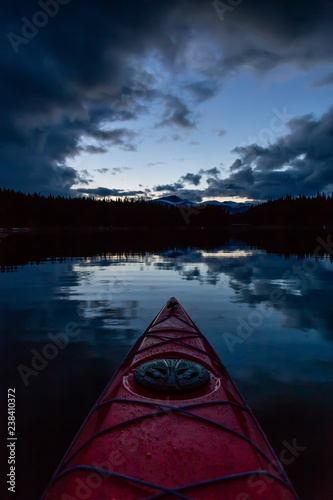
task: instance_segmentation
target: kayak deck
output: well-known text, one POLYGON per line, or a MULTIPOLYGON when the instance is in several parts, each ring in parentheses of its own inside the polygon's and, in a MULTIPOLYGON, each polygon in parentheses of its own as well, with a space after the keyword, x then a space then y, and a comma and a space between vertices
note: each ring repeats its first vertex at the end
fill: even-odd
POLYGON ((91 411, 63 459, 43 496, 44 500, 104 499, 113 500, 163 499, 260 500, 290 500, 298 498, 282 467, 250 409, 246 404, 215 352, 176 299, 171 298, 140 337, 91 411))

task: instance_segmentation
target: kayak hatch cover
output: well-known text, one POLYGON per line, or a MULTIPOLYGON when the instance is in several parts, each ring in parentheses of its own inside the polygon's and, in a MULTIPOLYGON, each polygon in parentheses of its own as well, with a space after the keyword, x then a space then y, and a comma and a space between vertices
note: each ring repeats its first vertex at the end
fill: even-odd
POLYGON ((151 500, 155 499, 254 500, 296 500, 298 496, 252 412, 245 402, 213 349, 176 299, 171 297, 137 341, 86 419, 60 464, 43 495, 42 500, 151 500))

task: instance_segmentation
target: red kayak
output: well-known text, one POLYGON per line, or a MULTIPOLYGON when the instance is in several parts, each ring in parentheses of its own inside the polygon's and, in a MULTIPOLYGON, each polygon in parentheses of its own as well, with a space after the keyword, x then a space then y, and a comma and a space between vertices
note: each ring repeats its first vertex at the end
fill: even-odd
POLYGON ((175 298, 171 298, 140 337, 91 411, 59 466, 42 498, 46 500, 151 500, 155 499, 254 500, 294 500, 298 498, 279 461, 250 409, 245 403, 214 350, 175 298))

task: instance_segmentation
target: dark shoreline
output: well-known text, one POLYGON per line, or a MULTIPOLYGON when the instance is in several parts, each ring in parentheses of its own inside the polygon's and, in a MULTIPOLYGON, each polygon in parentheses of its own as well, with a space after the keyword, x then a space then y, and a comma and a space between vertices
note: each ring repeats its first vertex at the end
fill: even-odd
MULTIPOLYGON (((292 255, 302 257, 313 255, 320 238, 326 242, 331 233, 327 228, 317 227, 305 227, 257 226, 239 225, 233 226, 198 228, 189 226, 174 228, 124 227, 120 228, 72 227, 0 228, 0 267, 1 271, 14 267, 47 260, 58 260, 99 256, 109 253, 126 253, 130 254, 139 253, 168 251, 177 248, 181 249, 198 248, 209 250, 217 248, 235 246, 247 246, 265 251, 274 254, 282 255, 287 258, 292 255)), ((319 255, 321 257, 331 253, 323 248, 319 255)))

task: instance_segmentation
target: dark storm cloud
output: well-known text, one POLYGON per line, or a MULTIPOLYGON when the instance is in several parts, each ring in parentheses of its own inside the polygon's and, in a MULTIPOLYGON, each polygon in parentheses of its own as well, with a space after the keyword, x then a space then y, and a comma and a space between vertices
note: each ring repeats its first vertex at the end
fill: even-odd
POLYGON ((93 179, 90 173, 85 169, 81 171, 80 172, 80 183, 87 185, 91 182, 92 182, 93 179))
POLYGON ((198 173, 188 173, 180 178, 179 182, 192 184, 195 186, 199 185, 202 179, 203 175, 207 175, 207 182, 209 182, 211 176, 214 180, 215 179, 219 177, 221 173, 220 170, 215 167, 214 167, 210 169, 200 169, 198 173))
POLYGON ((287 2, 259 0, 253 0, 242 4, 225 14, 221 27, 221 37, 225 51, 225 56, 220 62, 219 68, 224 74, 246 67, 261 73, 271 69, 281 63, 293 63, 303 68, 309 67, 320 62, 332 62, 332 56, 329 50, 333 40, 333 35, 331 27, 333 11, 332 2, 324 0, 315 3, 311 0, 287 2))
POLYGON ((94 170, 101 174, 106 174, 107 172, 111 172, 111 175, 116 175, 132 169, 129 167, 115 167, 111 169, 109 168, 104 168, 96 169, 94 170))
POLYGON ((105 174, 111 169, 107 168, 102 168, 100 169, 95 169, 98 173, 103 174, 105 174))
POLYGON ((160 185, 154 187, 153 190, 156 192, 167 192, 175 194, 182 198, 192 202, 201 202, 204 191, 202 190, 194 190, 184 189, 186 184, 191 184, 195 186, 199 185, 204 175, 207 177, 207 183, 214 182, 219 179, 220 174, 221 174, 220 170, 215 167, 209 169, 200 169, 198 173, 188 173, 183 176, 176 182, 172 184, 160 185))
POLYGON ((222 137, 224 137, 226 135, 226 131, 222 129, 215 129, 214 132, 215 132, 217 136, 222 137))
POLYGON ((170 95, 164 98, 165 102, 165 110, 163 114, 163 120, 157 124, 157 127, 170 126, 175 125, 184 128, 196 128, 195 120, 192 115, 193 113, 185 103, 181 101, 178 97, 170 95))
POLYGON ((186 175, 181 177, 180 181, 184 183, 194 184, 192 185, 197 186, 198 186, 201 180, 202 176, 203 175, 198 174, 188 173, 186 175))
POLYGON ((277 198, 286 194, 297 196, 301 193, 307 195, 314 195, 318 192, 325 191, 331 193, 333 189, 333 108, 319 118, 309 115, 293 119, 286 124, 289 130, 288 134, 279 138, 275 143, 265 147, 255 144, 244 147, 238 147, 233 151, 239 155, 230 168, 230 175, 222 180, 219 176, 219 171, 216 167, 207 170, 201 169, 198 174, 188 173, 179 179, 181 186, 177 184, 163 186, 164 190, 169 190, 183 198, 181 191, 187 181, 196 186, 200 183, 203 174, 207 175, 208 188, 199 192, 201 197, 237 196, 257 200, 266 200, 270 198, 277 198))
MULTIPOLYGON (((186 184, 191 184, 195 186, 199 185, 202 178, 202 174, 211 170, 204 171, 202 170, 198 173, 188 173, 183 176, 176 182, 172 184, 158 185, 153 188, 155 192, 168 191, 171 193, 177 192, 181 198, 181 192, 186 184)), ((215 173, 215 169, 210 169, 213 170, 215 173)))
POLYGON ((237 170, 242 167, 243 164, 241 160, 240 159, 236 159, 232 165, 230 167, 230 171, 234 171, 237 170))
POLYGON ((154 186, 153 191, 158 192, 168 191, 173 193, 183 188, 184 187, 182 183, 176 182, 178 183, 161 185, 154 186))
POLYGON ((324 77, 314 82, 312 86, 314 87, 329 86, 333 86, 333 73, 330 73, 324 77))
POLYGON ((200 169, 199 174, 215 177, 217 177, 221 175, 221 171, 216 167, 214 167, 210 169, 200 169))
POLYGON ((84 147, 84 152, 85 151, 90 154, 100 154, 105 153, 108 151, 107 149, 100 146, 99 146, 90 145, 85 148, 84 147))
MULTIPOLYGON (((0 186, 24 190, 68 194, 80 181, 80 173, 66 164, 82 152, 81 138, 97 140, 103 145, 85 145, 86 153, 97 153, 93 146, 102 148, 117 147, 133 152, 136 148, 134 132, 130 129, 113 127, 112 123, 134 119, 150 111, 149 104, 156 98, 165 105, 159 124, 190 129, 195 127, 198 119, 194 107, 189 104, 181 92, 177 95, 163 94, 161 87, 162 77, 147 70, 142 62, 144 56, 156 52, 170 73, 197 71, 197 82, 186 89, 198 102, 214 96, 225 78, 240 71, 265 72, 281 63, 290 63, 303 69, 322 62, 332 62, 333 31, 331 27, 333 3, 329 0, 293 2, 254 0, 242 3, 225 14, 223 23, 210 2, 203 0, 172 0, 168 2, 126 0, 122 2, 75 0, 59 5, 58 14, 46 14, 46 25, 38 28, 28 23, 36 20, 36 13, 42 11, 41 2, 11 1, 5 0, 1 20, 2 43, 0 48, 1 66, 0 97, 1 108, 0 125, 0 186), (24 41, 16 45, 10 33, 24 41)), ((253 192, 248 166, 244 165, 227 184, 238 191, 253 192)), ((268 180, 256 171, 254 183, 261 193, 268 185, 268 180)), ((269 149, 269 153, 254 157, 256 162, 272 161, 278 151, 269 149)), ((290 175, 276 172, 272 178, 273 188, 280 182, 290 181, 290 175)), ((291 156, 297 180, 292 179, 292 187, 302 178, 296 157, 291 156)), ((322 185, 325 176, 313 172, 312 177, 315 185, 322 185)), ((308 151, 305 170, 310 171, 314 163, 308 151)), ((312 147, 316 152, 321 144, 316 142, 320 131, 312 141, 312 147)), ((287 144, 280 144, 281 154, 286 155, 287 144)), ((325 158, 316 162, 322 172, 325 158)), ((305 184, 312 182, 303 177, 305 184)))
POLYGON ((92 196, 103 197, 115 196, 120 197, 134 196, 143 195, 145 194, 145 191, 138 190, 138 191, 132 190, 134 191, 126 191, 119 189, 110 189, 103 187, 99 187, 97 188, 78 188, 77 191, 78 193, 90 195, 92 196))
POLYGON ((185 87, 186 89, 191 91, 195 97, 197 102, 200 103, 204 101, 217 95, 220 86, 218 84, 208 80, 204 80, 206 81, 201 81, 190 84, 185 87))
MULTIPOLYGON (((140 95, 129 63, 129 58, 142 56, 164 37, 159 31, 164 22, 165 7, 150 1, 146 6, 134 1, 116 4, 99 1, 94 2, 82 1, 79 5, 73 1, 65 5, 60 5, 58 15, 49 18, 47 26, 38 29, 36 34, 18 47, 18 54, 15 53, 9 39, 1 46, 2 76, 0 86, 0 95, 2 112, 0 120, 0 182, 2 186, 34 191, 67 193, 79 180, 79 174, 72 168, 68 168, 66 162, 82 151, 78 141, 84 136, 103 141, 106 146, 118 146, 130 151, 135 149, 133 131, 114 129, 109 125, 112 121, 136 117, 146 110, 139 104, 140 95), (104 127, 107 122, 109 131, 104 127)), ((2 17, 2 34, 10 32, 20 36, 27 32, 21 16, 31 21, 37 11, 42 10, 37 4, 17 1, 6 5, 2 17)), ((86 146, 86 152, 98 152, 91 146, 86 146)))
POLYGON ((112 168, 111 174, 114 175, 125 172, 126 171, 131 170, 131 168, 129 167, 122 166, 124 167, 118 167, 112 168))
POLYGON ((246 196, 252 199, 264 200, 270 198, 275 198, 285 194, 300 195, 298 194, 313 195, 319 191, 332 190, 333 186, 333 108, 319 119, 309 114, 293 120, 287 123, 290 133, 280 138, 273 144, 265 148, 254 144, 247 147, 239 147, 234 150, 240 156, 231 167, 231 173, 228 178, 211 180, 209 186, 205 192, 206 196, 231 195, 237 195, 246 196))
POLYGON ((118 145, 126 148, 127 147, 132 145, 128 142, 136 136, 136 133, 130 130, 124 129, 104 130, 106 129, 95 129, 87 131, 87 135, 88 135, 96 139, 101 141, 105 141, 113 145, 118 145))

